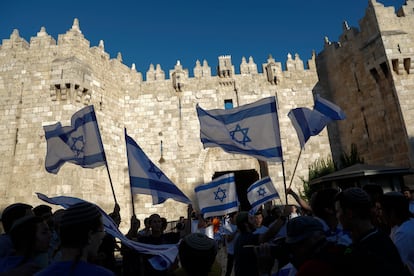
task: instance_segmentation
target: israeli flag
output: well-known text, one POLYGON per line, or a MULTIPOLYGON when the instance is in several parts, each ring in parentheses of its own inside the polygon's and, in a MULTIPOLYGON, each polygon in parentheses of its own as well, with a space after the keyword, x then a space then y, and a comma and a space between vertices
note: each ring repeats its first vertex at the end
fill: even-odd
POLYGON ((57 174, 60 168, 65 162, 69 162, 85 168, 93 168, 107 164, 96 117, 93 106, 88 106, 73 114, 71 121, 71 126, 62 127, 60 122, 52 125, 43 126, 47 143, 47 152, 45 160, 45 168, 50 173, 57 174))
POLYGON ((260 206, 274 199, 280 198, 278 193, 271 180, 270 177, 265 177, 253 183, 247 190, 247 196, 248 200, 251 205, 251 213, 256 213, 260 206))
POLYGON ((165 202, 169 198, 187 204, 191 203, 190 199, 180 190, 176 186, 146 155, 134 140, 129 136, 127 134, 125 129, 125 136, 127 153, 128 165, 130 180, 131 190, 133 194, 143 194, 152 195, 153 205, 165 202))
POLYGON ((331 120, 331 119, 317 111, 313 110, 312 110, 305 107, 301 108, 292 109, 288 114, 288 118, 289 117, 297 133, 301 148, 303 148, 310 137, 319 134, 324 128, 331 120))
POLYGON ((333 120, 342 120, 346 118, 346 116, 344 112, 340 107, 329 101, 323 98, 318 94, 317 94, 315 98, 314 109, 315 110, 319 111, 320 113, 333 120))
POLYGON ((264 161, 282 162, 282 151, 279 126, 276 106, 275 97, 269 97, 260 100, 253 103, 226 110, 222 109, 206 110, 202 109, 198 104, 196 108, 200 125, 200 138, 204 148, 213 147, 220 147, 225 151, 231 153, 235 153, 248 155, 264 161))
POLYGON ((234 173, 230 173, 221 176, 215 179, 211 182, 197 187, 195 189, 196 196, 198 200, 200 211, 204 216, 206 218, 215 216, 219 216, 228 214, 232 212, 238 211, 238 199, 236 190, 234 173))
MULTIPOLYGON (((103 210, 99 206, 95 205, 100 211, 102 215, 102 219, 105 231, 112 236, 119 239, 122 243, 135 250, 143 254, 156 255, 150 259, 150 262, 155 269, 159 270, 163 270, 167 269, 172 265, 176 258, 178 254, 178 247, 176 244, 172 244, 154 245, 136 242, 125 237, 120 231, 115 223, 109 215, 103 210)), ((59 205, 66 209, 75 204, 81 202, 88 202, 84 200, 79 198, 66 196, 59 196, 50 198, 42 193, 36 193, 38 198, 50 204, 59 205)))
POLYGON ((327 124, 333 120, 342 120, 346 118, 345 114, 342 109, 338 106, 321 97, 317 94, 315 98, 315 102, 313 111, 305 107, 293 109, 288 113, 288 117, 289 117, 293 125, 296 130, 301 147, 304 148, 305 144, 311 136, 314 136, 318 134, 324 129, 327 124))

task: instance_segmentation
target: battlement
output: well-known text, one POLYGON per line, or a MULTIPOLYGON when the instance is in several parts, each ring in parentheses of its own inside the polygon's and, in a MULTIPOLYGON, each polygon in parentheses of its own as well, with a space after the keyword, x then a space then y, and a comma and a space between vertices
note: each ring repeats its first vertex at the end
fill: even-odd
MULTIPOLYGON (((119 52, 116 58, 111 58, 109 54, 105 52, 104 41, 100 41, 98 46, 90 46, 90 42, 86 39, 82 33, 78 19, 75 18, 72 26, 65 34, 59 34, 57 41, 47 33, 45 27, 42 27, 35 37, 30 37, 30 43, 20 36, 18 30, 14 30, 8 39, 3 39, 0 48, 0 57, 11 56, 16 59, 25 59, 29 56, 39 55, 35 51, 47 51, 50 58, 61 59, 61 60, 71 58, 69 55, 76 55, 81 61, 87 59, 92 59, 99 63, 105 62, 114 65, 111 67, 121 67, 122 73, 129 73, 135 76, 135 78, 143 82, 142 73, 136 70, 135 63, 130 68, 123 63, 122 54, 119 52)), ((236 75, 242 76, 264 74, 270 83, 275 84, 279 83, 274 78, 282 79, 283 71, 289 71, 289 74, 306 70, 315 70, 315 64, 314 53, 311 59, 306 62, 307 68, 297 53, 292 59, 292 54, 288 54, 287 59, 284 65, 284 70, 281 62, 277 62, 270 56, 266 63, 262 64, 261 68, 263 73, 259 73, 258 67, 251 56, 247 60, 243 56, 239 68, 240 74, 236 74, 235 68, 232 62, 231 55, 223 55, 218 57, 218 64, 216 68, 217 77, 223 79, 236 77, 236 75)), ((170 79, 174 88, 177 89, 182 79, 190 79, 190 74, 188 69, 183 68, 178 60, 177 63, 173 69, 169 70, 167 75, 159 64, 150 64, 148 69, 145 74, 146 82, 164 81, 168 78, 170 79)), ((198 79, 214 77, 211 68, 206 60, 203 60, 202 65, 198 59, 192 72, 194 79, 198 79)))

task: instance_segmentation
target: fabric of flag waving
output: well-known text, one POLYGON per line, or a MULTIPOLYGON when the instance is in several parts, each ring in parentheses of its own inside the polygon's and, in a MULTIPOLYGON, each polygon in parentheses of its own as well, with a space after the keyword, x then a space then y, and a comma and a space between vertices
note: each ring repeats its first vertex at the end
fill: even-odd
POLYGON ((205 218, 209 217, 225 215, 238 210, 239 205, 237 196, 234 173, 230 173, 221 176, 215 179, 211 182, 199 186, 194 189, 195 191, 199 206, 200 211, 204 216, 205 218))
POLYGON ((48 172, 56 174, 65 162, 69 162, 87 168, 94 168, 106 164, 106 159, 93 106, 87 106, 74 114, 71 119, 71 126, 62 126, 60 122, 52 125, 44 126, 45 136, 47 143, 47 152, 45 160, 45 167, 48 172))
MULTIPOLYGON (((104 227, 106 232, 112 236, 119 239, 124 244, 138 252, 145 254, 154 255, 149 261, 153 267, 159 270, 163 270, 167 269, 172 265, 176 258, 178 254, 178 246, 175 244, 170 244, 156 245, 146 244, 134 241, 129 239, 122 234, 115 223, 109 215, 98 206, 97 206, 100 211, 102 215, 102 219, 104 227)), ((58 196, 49 198, 49 197, 41 193, 36 193, 38 198, 48 203, 62 206, 63 208, 67 208, 74 204, 81 202, 87 202, 84 200, 79 198, 66 196, 58 196)))
POLYGON ((258 210, 260 206, 274 199, 280 198, 279 197, 279 195, 270 178, 271 177, 266 177, 264 178, 259 180, 253 183, 247 190, 247 196, 248 200, 252 207, 252 213, 254 213, 258 210))
POLYGON ((325 127, 328 123, 334 120, 342 120, 346 118, 345 113, 336 105, 322 98, 318 95, 316 95, 314 109, 312 110, 308 108, 304 107, 296 108, 289 111, 288 115, 297 133, 301 148, 303 148, 308 140, 312 136, 318 135, 325 127))
POLYGON ((190 199, 154 164, 146 155, 142 149, 138 145, 131 137, 127 135, 125 130, 125 135, 127 152, 128 164, 130 179, 131 190, 133 194, 143 194, 152 195, 153 204, 161 204, 169 198, 187 204, 191 203, 190 199))
POLYGON ((275 97, 268 97, 252 103, 230 109, 224 109, 204 110, 197 104, 196 108, 198 117, 200 124, 200 138, 204 148, 213 147, 219 147, 228 152, 248 155, 264 161, 269 161, 280 162, 282 159, 282 152, 278 119, 275 101, 275 97))

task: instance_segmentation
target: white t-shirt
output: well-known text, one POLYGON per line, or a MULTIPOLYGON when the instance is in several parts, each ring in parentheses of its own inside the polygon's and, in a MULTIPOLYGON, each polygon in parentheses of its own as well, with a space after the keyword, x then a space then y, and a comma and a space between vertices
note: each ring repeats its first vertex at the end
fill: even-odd
POLYGON ((391 230, 390 237, 396 246, 400 254, 401 258, 403 262, 409 269, 411 274, 414 274, 414 219, 410 217, 410 219, 406 221, 399 226, 394 226, 391 230))

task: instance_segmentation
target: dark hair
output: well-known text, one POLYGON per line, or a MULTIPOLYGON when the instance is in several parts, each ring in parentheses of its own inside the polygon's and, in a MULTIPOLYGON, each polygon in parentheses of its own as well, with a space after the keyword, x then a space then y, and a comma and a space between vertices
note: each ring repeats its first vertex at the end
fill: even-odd
POLYGON ((412 216, 409 210, 409 201, 402 193, 398 192, 389 192, 384 194, 381 200, 381 206, 384 212, 391 211, 391 210, 395 211, 393 215, 400 219, 404 220, 404 221, 408 219, 412 216))
POLYGON ((214 240, 201 233, 193 233, 186 236, 181 242, 179 246, 179 256, 180 262, 183 268, 188 274, 193 276, 198 275, 208 275, 215 260, 217 252, 217 248, 214 240))
POLYGON ((28 215, 23 217, 16 220, 10 230, 10 237, 14 247, 18 251, 23 252, 24 257, 22 263, 23 263, 35 253, 34 250, 35 250, 37 229, 39 223, 43 222, 42 218, 32 215, 28 215))
POLYGON ((335 197, 338 193, 338 190, 333 188, 329 188, 321 190, 320 190, 316 192, 312 195, 311 202, 311 208, 314 215, 320 218, 325 219, 328 215, 326 211, 327 208, 334 210, 335 208, 335 197))
POLYGON ((101 214, 99 210, 95 205, 85 202, 81 202, 73 205, 64 211, 61 221, 60 228, 60 232, 61 246, 68 248, 82 248, 88 244, 89 234, 90 231, 95 231, 102 227, 102 223, 101 214))
POLYGON ((52 209, 51 207, 47 205, 42 204, 33 208, 33 212, 36 216, 41 217, 45 215, 52 215, 52 209))
POLYGON ((353 187, 345 190, 337 194, 334 201, 338 201, 342 209, 347 210, 345 209, 352 210, 355 217, 362 219, 371 219, 371 200, 369 196, 362 188, 353 187))
POLYGON ((26 215, 27 211, 28 210, 32 209, 32 206, 24 203, 15 203, 6 207, 3 211, 1 219, 5 233, 9 233, 10 230, 14 221, 26 215))

